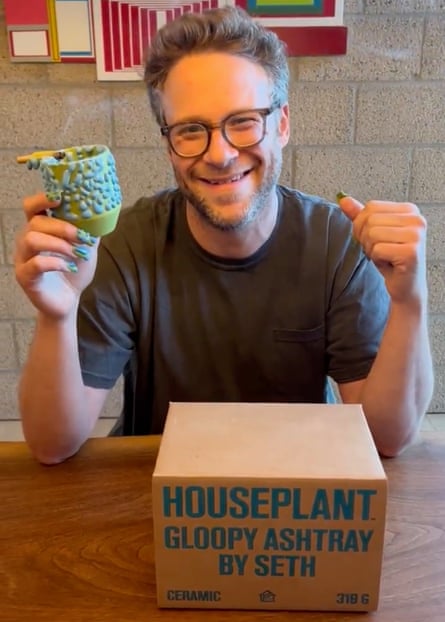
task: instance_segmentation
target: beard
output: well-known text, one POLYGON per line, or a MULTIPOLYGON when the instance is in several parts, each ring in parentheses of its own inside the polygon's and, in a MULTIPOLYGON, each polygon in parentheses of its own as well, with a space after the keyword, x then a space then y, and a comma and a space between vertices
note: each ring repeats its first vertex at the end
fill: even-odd
MULTIPOLYGON (((238 198, 236 192, 219 198, 215 206, 190 188, 176 169, 174 169, 175 178, 179 187, 186 199, 199 215, 204 222, 221 231, 235 231, 240 230, 252 223, 270 202, 272 193, 278 181, 281 172, 282 162, 282 154, 281 149, 272 154, 270 162, 265 170, 265 174, 259 186, 247 201, 240 215, 235 219, 225 218, 223 208, 237 202, 238 198)), ((219 170, 220 174, 224 171, 219 170)))

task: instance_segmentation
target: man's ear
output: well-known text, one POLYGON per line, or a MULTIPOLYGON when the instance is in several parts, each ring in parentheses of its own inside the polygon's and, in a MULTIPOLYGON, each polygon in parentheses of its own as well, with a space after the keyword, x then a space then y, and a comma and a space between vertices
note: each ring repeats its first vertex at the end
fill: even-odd
POLYGON ((285 103, 280 110, 280 117, 278 126, 278 130, 280 142, 281 146, 284 147, 288 144, 290 136, 289 104, 285 103))

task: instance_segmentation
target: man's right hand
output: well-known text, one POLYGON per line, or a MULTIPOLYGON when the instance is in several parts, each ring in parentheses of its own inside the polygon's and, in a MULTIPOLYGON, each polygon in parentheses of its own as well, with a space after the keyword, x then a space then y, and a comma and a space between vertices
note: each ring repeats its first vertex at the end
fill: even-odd
POLYGON ((23 206, 27 223, 17 237, 15 253, 15 269, 16 279, 36 309, 48 317, 55 319, 63 319, 75 310, 80 295, 93 278, 97 261, 98 239, 89 236, 70 223, 48 216, 47 210, 57 207, 59 202, 49 202, 44 193, 25 198, 23 206), (79 258, 84 253, 89 259, 79 258))

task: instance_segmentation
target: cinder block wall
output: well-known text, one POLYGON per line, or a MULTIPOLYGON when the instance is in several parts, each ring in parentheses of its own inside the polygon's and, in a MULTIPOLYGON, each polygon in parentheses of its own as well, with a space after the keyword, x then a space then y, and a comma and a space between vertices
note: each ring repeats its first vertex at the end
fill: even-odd
MULTIPOLYGON (((348 55, 339 57, 291 59, 292 140, 285 157, 284 182, 333 199, 340 189, 349 192, 361 199, 378 198, 414 201, 419 205, 429 223, 428 270, 430 289, 431 332, 436 370, 436 389, 430 412, 445 412, 445 227, 442 220, 445 208, 445 0, 345 0, 345 22, 348 27, 348 55)), ((129 205, 142 194, 149 194, 172 182, 172 177, 153 121, 150 117, 146 95, 142 83, 97 83, 94 65, 46 64, 11 64, 8 59, 3 7, 0 3, 0 163, 3 172, 0 183, 0 419, 17 419, 16 389, 18 377, 33 330, 33 310, 15 283, 13 269, 13 239, 22 222, 21 198, 41 188, 39 175, 15 164, 15 155, 39 148, 50 148, 82 143, 105 143, 111 146, 116 157, 125 203, 129 205)), ((119 387, 110 397, 104 416, 114 416, 120 406, 119 387)))

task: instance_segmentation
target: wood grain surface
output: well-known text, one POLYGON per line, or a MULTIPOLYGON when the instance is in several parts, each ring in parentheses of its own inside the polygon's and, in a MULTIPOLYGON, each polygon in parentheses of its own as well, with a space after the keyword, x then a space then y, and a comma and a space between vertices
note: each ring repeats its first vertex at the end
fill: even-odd
POLYGON ((397 459, 383 461, 389 480, 389 503, 380 606, 373 614, 340 613, 184 610, 159 610, 156 605, 151 513, 151 477, 160 437, 90 439, 75 458, 57 466, 45 467, 36 463, 24 443, 0 443, 0 622, 74 622, 205 621, 276 622, 445 622, 445 434, 425 433, 420 441, 397 459))

